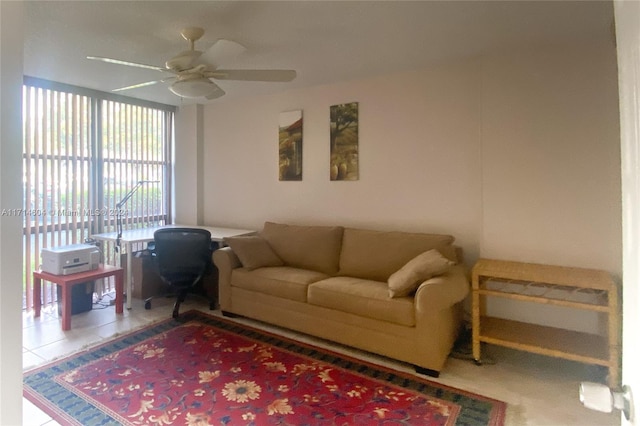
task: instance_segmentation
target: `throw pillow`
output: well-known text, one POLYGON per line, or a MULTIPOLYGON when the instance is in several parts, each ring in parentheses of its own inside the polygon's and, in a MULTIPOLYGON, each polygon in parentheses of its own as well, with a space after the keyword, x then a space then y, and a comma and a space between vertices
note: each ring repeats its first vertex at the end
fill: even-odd
POLYGON ((416 290, 420 283, 425 281, 435 276, 445 273, 449 268, 456 263, 446 258, 437 249, 432 249, 417 256, 408 262, 400 269, 391 275, 388 280, 389 292, 390 297, 394 298, 407 296, 416 290))
POLYGON ((235 253, 244 267, 249 270, 255 269, 268 266, 280 266, 284 265, 283 261, 279 258, 265 239, 259 236, 242 236, 238 237, 225 238, 224 241, 235 253))

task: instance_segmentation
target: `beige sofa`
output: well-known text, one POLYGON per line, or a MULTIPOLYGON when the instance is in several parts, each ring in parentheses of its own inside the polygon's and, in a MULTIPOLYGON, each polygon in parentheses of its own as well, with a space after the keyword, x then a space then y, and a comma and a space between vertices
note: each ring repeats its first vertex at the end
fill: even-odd
POLYGON ((263 321, 413 364, 418 372, 437 377, 443 367, 462 325, 462 302, 469 292, 469 283, 463 266, 459 265, 453 237, 445 235, 378 231, 337 227, 288 225, 267 222, 261 232, 254 236, 231 238, 225 242, 229 245, 214 252, 213 259, 219 271, 219 287, 220 307, 225 315, 239 315, 263 321))

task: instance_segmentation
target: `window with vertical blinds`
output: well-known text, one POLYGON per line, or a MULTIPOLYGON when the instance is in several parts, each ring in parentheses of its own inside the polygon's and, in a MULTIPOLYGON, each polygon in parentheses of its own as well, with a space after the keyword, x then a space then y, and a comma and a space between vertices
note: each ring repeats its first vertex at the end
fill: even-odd
MULTIPOLYGON (((116 215, 120 213, 124 229, 159 225, 170 222, 170 200, 169 196, 174 107, 147 103, 105 93, 33 79, 25 78, 23 89, 23 174, 24 206, 15 213, 23 215, 24 249, 24 307, 30 309, 32 305, 32 271, 40 265, 40 249, 84 242, 92 234, 116 231, 116 215), (135 193, 120 209, 116 209, 117 204, 134 188, 135 193)), ((49 285, 43 292, 43 305, 55 301, 55 285, 49 285)), ((104 263, 115 263, 113 247, 102 247, 104 263)))

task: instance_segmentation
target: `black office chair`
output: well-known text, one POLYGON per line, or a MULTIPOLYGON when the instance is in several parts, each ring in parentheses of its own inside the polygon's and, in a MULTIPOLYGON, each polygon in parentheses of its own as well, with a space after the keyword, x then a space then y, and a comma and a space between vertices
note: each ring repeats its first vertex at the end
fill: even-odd
POLYGON ((154 232, 154 243, 149 246, 154 257, 159 275, 163 281, 176 290, 177 296, 173 312, 173 318, 178 318, 180 305, 185 299, 188 292, 212 267, 211 254, 212 256, 211 234, 207 230, 195 228, 163 228, 154 232))

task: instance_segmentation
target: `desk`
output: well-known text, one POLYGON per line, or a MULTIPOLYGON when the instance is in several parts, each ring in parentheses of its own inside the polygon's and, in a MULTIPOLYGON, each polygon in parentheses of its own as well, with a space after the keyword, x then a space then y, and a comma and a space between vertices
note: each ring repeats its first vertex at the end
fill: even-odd
MULTIPOLYGON (((173 227, 199 228, 208 230, 211 234, 212 241, 221 242, 225 238, 256 233, 255 231, 249 230, 226 228, 221 227, 182 225, 165 225, 165 226, 134 229, 123 231, 120 239, 122 248, 124 246, 127 256, 127 272, 125 279, 127 299, 126 301, 127 309, 131 309, 132 289, 133 278, 132 275, 133 271, 132 264, 133 249, 132 248, 133 244, 149 242, 154 241, 154 232, 159 229, 173 227)), ((107 241, 115 243, 117 239, 117 232, 98 234, 90 236, 99 241, 107 241)))
POLYGON ((97 269, 68 275, 56 275, 38 270, 33 272, 33 279, 34 285, 33 290, 34 316, 39 318, 41 311, 41 307, 42 279, 56 284, 62 287, 62 300, 57 302, 62 304, 62 330, 69 330, 71 327, 71 287, 76 284, 82 283, 112 276, 115 277, 116 292, 115 299, 115 309, 117 314, 123 314, 124 273, 122 268, 109 265, 100 265, 97 269))

